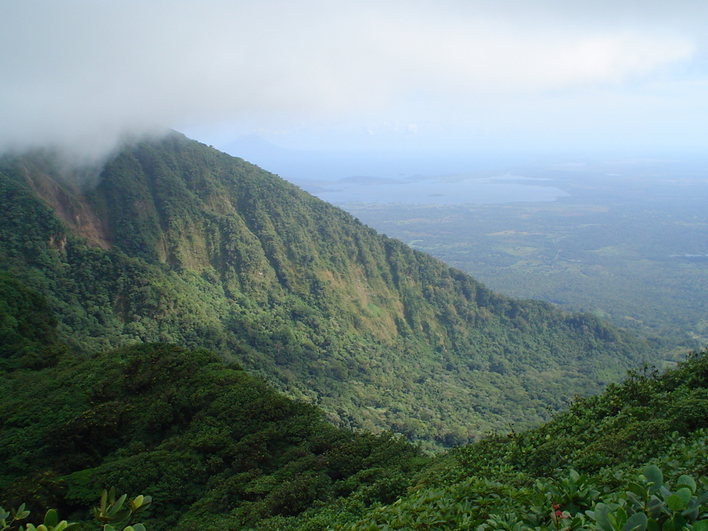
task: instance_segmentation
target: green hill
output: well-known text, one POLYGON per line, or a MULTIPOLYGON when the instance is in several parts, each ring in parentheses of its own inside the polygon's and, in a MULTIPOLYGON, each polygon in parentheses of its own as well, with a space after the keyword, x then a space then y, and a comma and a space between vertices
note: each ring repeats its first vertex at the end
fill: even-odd
POLYGON ((616 531, 672 530, 701 531, 708 529, 708 352, 704 351, 664 374, 648 371, 631 373, 622 384, 610 386, 603 394, 575 402, 570 408, 539 428, 520 433, 494 436, 439 456, 419 474, 409 494, 391 505, 372 508, 365 518, 350 521, 333 516, 333 525, 348 530, 434 529, 442 531, 463 529, 548 530, 558 529, 616 531))
POLYGON ((418 448, 387 435, 358 434, 331 426, 314 406, 289 400, 235 364, 226 364, 206 350, 189 351, 173 345, 147 344, 90 355, 78 355, 60 347, 51 333, 53 319, 44 299, 7 275, 0 275, 0 300, 11 304, 0 305, 1 339, 14 338, 14 348, 0 350, 0 362, 12 361, 12 368, 0 371, 0 506, 26 504, 33 514, 43 514, 49 508, 58 509, 62 517, 85 522, 102 488, 115 485, 123 491, 148 494, 154 499, 153 509, 144 522, 151 530, 182 529, 215 529, 291 519, 341 499, 360 510, 374 502, 392 502, 408 488, 412 475, 424 463, 418 448), (31 327, 39 323, 43 325, 40 336, 31 327))
POLYGON ((663 375, 650 370, 631 373, 623 383, 610 386, 603 394, 578 401, 550 422, 530 431, 498 434, 430 458, 405 441, 335 428, 312 406, 287 399, 241 369, 204 350, 189 351, 172 345, 148 344, 82 356, 58 345, 47 300, 6 274, 0 276, 0 316, 2 339, 13 338, 15 347, 3 350, 0 360, 13 362, 0 373, 0 502, 5 508, 23 503, 39 517, 50 507, 57 508, 62 518, 85 523, 101 489, 114 485, 122 492, 151 495, 153 504, 141 519, 151 531, 241 529, 310 531, 326 529, 363 530, 509 530, 706 531, 708 520, 708 355, 696 355, 663 375))
POLYGON ((156 341, 175 343, 191 349, 206 348, 258 375, 288 395, 318 405, 334 425, 371 431, 392 430, 432 448, 464 443, 495 430, 521 429, 538 424, 566 403, 569 396, 591 394, 654 355, 647 345, 589 315, 566 314, 543 302, 514 300, 495 294, 465 274, 370 229, 346 213, 307 194, 274 175, 174 133, 163 140, 139 143, 122 151, 104 166, 96 187, 81 190, 48 152, 9 157, 0 160, 0 266, 45 297, 58 319, 57 336, 75 352, 95 352, 156 341))

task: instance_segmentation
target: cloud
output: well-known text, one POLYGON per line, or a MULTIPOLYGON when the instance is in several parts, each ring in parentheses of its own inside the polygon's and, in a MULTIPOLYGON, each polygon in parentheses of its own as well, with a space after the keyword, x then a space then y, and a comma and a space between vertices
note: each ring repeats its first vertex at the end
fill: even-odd
POLYGON ((304 123, 332 123, 379 115, 414 123, 421 116, 441 125, 480 116, 488 105, 516 105, 557 93, 623 89, 629 85, 653 83, 656 76, 680 77, 704 54, 700 21, 705 22, 706 9, 690 1, 680 6, 661 2, 593 2, 593 7, 569 7, 567 2, 539 1, 425 1, 353 2, 264 0, 257 2, 158 0, 147 1, 25 0, 0 3, 0 149, 49 144, 73 147, 89 155, 104 153, 127 135, 154 133, 170 127, 246 124, 250 127, 287 127, 304 123))

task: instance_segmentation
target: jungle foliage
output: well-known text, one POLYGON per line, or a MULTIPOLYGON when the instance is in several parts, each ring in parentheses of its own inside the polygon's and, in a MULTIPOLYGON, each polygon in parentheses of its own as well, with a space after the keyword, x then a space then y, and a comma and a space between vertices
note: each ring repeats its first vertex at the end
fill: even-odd
MULTIPOLYGON (((105 526, 129 519, 128 510, 138 510, 152 502, 152 510, 141 521, 149 529, 221 529, 292 519, 343 498, 358 512, 373 503, 390 503, 406 491, 412 477, 424 461, 418 448, 387 434, 356 433, 331 426, 314 406, 288 399, 234 364, 225 364, 215 355, 204 350, 191 351, 167 344, 147 344, 90 355, 78 355, 63 349, 59 354, 43 345, 32 346, 33 356, 10 358, 31 361, 0 373, 0 499, 5 507, 24 504, 37 516, 51 509, 78 523, 87 524, 91 519, 87 511, 103 488, 115 484, 122 492, 149 492, 150 498, 139 496, 127 502, 111 493, 92 515, 105 526), (35 363, 50 351, 53 364, 35 363)), ((17 296, 33 301, 37 295, 25 289, 17 296)))
POLYGON ((407 496, 391 505, 372 509, 366 517, 355 522, 337 522, 341 528, 349 530, 407 529, 422 530, 492 529, 519 530, 599 530, 603 531, 708 529, 708 352, 702 352, 662 375, 652 370, 630 373, 622 384, 612 385, 601 395, 576 401, 570 408, 539 428, 525 432, 494 435, 471 445, 451 450, 435 459, 416 477, 416 483, 407 496))
POLYGON ((463 444, 513 423, 518 430, 536 425, 567 404, 567 396, 592 394, 655 355, 648 345, 590 315, 568 314, 542 302, 514 300, 494 293, 469 276, 399 242, 375 233, 350 215, 307 194, 274 175, 174 133, 164 139, 129 146, 106 164, 95 187, 82 189, 48 152, 5 158, 0 161, 0 267, 43 296, 58 318, 57 337, 75 353, 105 351, 138 343, 169 342, 191 349, 206 348, 262 377, 289 396, 318 405, 334 425, 377 432, 392 430, 431 449, 463 444))
MULTIPOLYGON (((59 348, 53 338, 50 309, 38 295, 10 278, 4 286, 5 294, 17 288, 5 319, 21 322, 31 302, 35 321, 50 324, 44 339, 31 346, 18 339, 25 356, 3 355, 15 361, 0 372, 0 497, 3 507, 21 507, 13 512, 0 511, 2 525, 9 528, 15 516, 45 515, 43 521, 27 522, 38 529, 78 524, 91 529, 89 509, 103 488, 114 484, 123 492, 150 494, 130 499, 130 508, 146 507, 133 529, 217 530, 226 529, 287 530, 455 530, 460 529, 648 531, 706 531, 708 522, 708 352, 694 355, 674 369, 661 374, 648 367, 594 397, 579 399, 548 423, 529 431, 496 434, 432 458, 423 456, 419 448, 391 435, 371 435, 333 427, 314 406, 288 399, 234 364, 226 364, 213 353, 163 344, 146 344, 88 355, 59 348)), ((105 495, 93 515, 101 521, 121 515, 117 494, 105 495)), ((17 326, 21 336, 35 337, 33 329, 17 326)))

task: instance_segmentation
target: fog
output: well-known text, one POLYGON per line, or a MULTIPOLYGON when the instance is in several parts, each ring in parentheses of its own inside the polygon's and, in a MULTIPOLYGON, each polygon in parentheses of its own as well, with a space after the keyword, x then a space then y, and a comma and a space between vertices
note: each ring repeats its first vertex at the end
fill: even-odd
POLYGON ((245 135, 256 135, 278 145, 295 150, 484 150, 497 152, 565 150, 698 151, 705 149, 708 130, 705 25, 708 21, 708 5, 704 2, 603 1, 588 3, 545 0, 336 2, 313 0, 300 1, 68 1, 30 0, 0 2, 0 150, 54 145, 81 161, 98 160, 126 140, 176 129, 218 147, 245 135))

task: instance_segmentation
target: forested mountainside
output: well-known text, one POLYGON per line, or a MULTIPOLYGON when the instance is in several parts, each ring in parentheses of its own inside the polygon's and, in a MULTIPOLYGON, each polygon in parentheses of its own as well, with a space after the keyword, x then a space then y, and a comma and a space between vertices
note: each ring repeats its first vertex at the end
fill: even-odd
MULTIPOLYGON (((418 447, 391 436, 352 432, 331 426, 314 406, 289 400, 236 366, 204 350, 189 351, 171 344, 145 344, 99 353, 75 353, 58 341, 46 299, 5 273, 0 276, 0 441, 0 505, 7 510, 25 502, 23 520, 38 523, 49 508, 86 529, 94 529, 89 511, 103 488, 116 487, 120 493, 151 496, 152 504, 139 518, 149 531, 247 529, 264 531, 367 530, 506 530, 707 531, 708 523, 708 361, 705 351, 663 374, 648 369, 633 373, 620 385, 610 385, 603 394, 578 400, 548 423, 529 431, 497 434, 434 457, 422 456, 418 447)), ((14 530, 18 525, 0 509, 0 517, 14 530)))
POLYGON ((369 508, 362 519, 332 516, 330 528, 352 531, 401 529, 451 531, 470 528, 479 531, 503 530, 644 531, 708 531, 708 352, 704 351, 662 375, 650 369, 631 373, 621 385, 610 385, 603 394, 575 402, 570 408, 539 428, 520 433, 493 436, 438 456, 417 474, 407 495, 391 505, 369 508))
MULTIPOLYGON (((6 274, 0 274, 0 505, 7 509, 25 503, 34 515, 53 507, 65 518, 86 522, 102 488, 115 486, 122 492, 150 495, 155 504, 144 522, 150 530, 236 528, 295 516, 341 498, 359 510, 375 502, 390 503, 405 492, 415 471, 425 462, 417 447, 389 435, 362 434, 331 426, 314 406, 286 398, 235 364, 226 364, 216 355, 204 350, 189 351, 171 344, 146 344, 95 354, 77 354, 58 342, 53 330, 56 323, 43 297, 6 274)), ((0 510, 0 528, 5 529, 4 518, 0 510)))
POLYGON ((315 198, 270 173, 175 133, 158 141, 141 142, 123 150, 105 165, 95 188, 79 189, 50 153, 36 153, 4 158, 0 163, 0 267, 46 297, 58 320, 57 337, 76 352, 96 352, 138 343, 171 342, 191 349, 206 348, 262 377, 289 395, 319 405, 336 426, 396 431, 429 447, 461 444, 494 430, 522 429, 539 423, 575 394, 589 395, 654 355, 646 344, 590 316, 563 313, 547 303, 514 300, 494 293, 464 273, 371 230, 345 212, 315 198))

